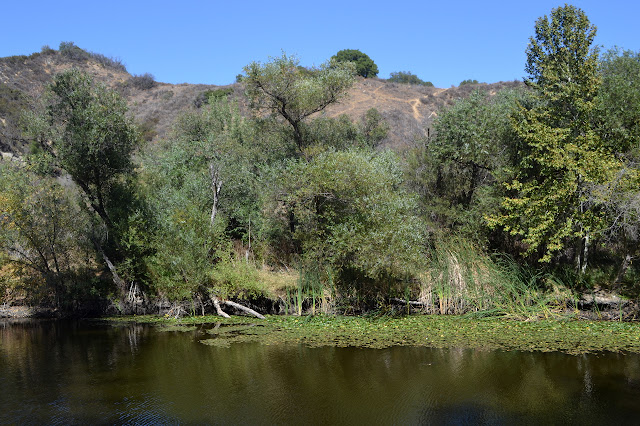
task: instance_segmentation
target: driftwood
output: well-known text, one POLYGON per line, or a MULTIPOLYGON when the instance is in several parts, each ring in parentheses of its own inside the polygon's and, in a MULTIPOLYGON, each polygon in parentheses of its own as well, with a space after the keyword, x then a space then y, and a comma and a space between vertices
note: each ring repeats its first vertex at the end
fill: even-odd
POLYGON ((225 318, 230 318, 230 316, 223 311, 222 310, 220 306, 220 302, 218 298, 217 297, 212 295, 211 298, 212 301, 216 310, 217 314, 225 318))
POLYGON ((259 313, 254 310, 239 304, 238 303, 227 300, 226 300, 222 302, 226 305, 233 307, 246 313, 256 317, 260 319, 265 319, 265 317, 259 313))

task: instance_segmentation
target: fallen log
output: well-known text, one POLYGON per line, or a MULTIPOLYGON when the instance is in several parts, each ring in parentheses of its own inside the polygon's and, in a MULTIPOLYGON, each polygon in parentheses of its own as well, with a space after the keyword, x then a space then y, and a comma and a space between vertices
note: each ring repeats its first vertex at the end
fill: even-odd
POLYGON ((226 318, 230 318, 230 316, 223 311, 222 310, 220 306, 220 302, 218 298, 215 296, 211 295, 210 298, 212 301, 218 315, 223 317, 226 318))
POLYGON ((246 307, 235 302, 229 301, 230 300, 226 300, 221 303, 233 307, 246 313, 256 317, 260 319, 265 319, 265 317, 259 313, 250 308, 246 307))

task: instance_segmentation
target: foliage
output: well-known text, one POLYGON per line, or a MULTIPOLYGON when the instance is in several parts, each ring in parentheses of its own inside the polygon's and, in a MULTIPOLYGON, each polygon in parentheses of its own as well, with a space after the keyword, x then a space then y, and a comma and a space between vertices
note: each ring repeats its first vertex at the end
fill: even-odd
POLYGON ((61 55, 69 59, 76 61, 85 61, 90 58, 90 54, 86 51, 77 46, 72 42, 61 42, 59 46, 59 51, 61 55))
POLYGON ((353 123, 348 115, 344 114, 336 118, 324 117, 319 117, 311 121, 306 130, 307 137, 310 145, 315 146, 315 151, 318 152, 326 148, 343 149, 347 149, 355 147, 363 147, 373 148, 378 146, 386 137, 390 128, 376 108, 370 108, 362 117, 360 123, 353 123))
POLYGON ((301 153, 308 144, 308 140, 305 136, 305 121, 312 115, 323 110, 328 106, 338 101, 346 92, 353 82, 353 66, 337 63, 325 63, 311 73, 301 72, 298 66, 298 58, 283 54, 278 58, 272 58, 270 62, 265 64, 254 62, 244 68, 246 75, 244 81, 247 95, 250 101, 250 106, 254 111, 274 114, 285 120, 292 133, 292 138, 301 153))
POLYGON ((227 87, 229 88, 219 88, 207 90, 199 94, 194 101, 194 105, 198 108, 202 107, 203 105, 207 105, 211 100, 215 101, 224 98, 226 98, 233 93, 233 88, 227 87))
POLYGON ((51 294, 50 302, 59 307, 66 295, 82 285, 86 286, 90 284, 85 278, 80 276, 82 270, 89 261, 90 245, 87 239, 89 224, 88 218, 78 207, 70 190, 66 190, 49 177, 40 177, 14 162, 0 164, 0 248, 6 252, 10 260, 27 282, 30 275, 35 274, 39 279, 31 280, 30 295, 38 294, 37 282, 44 282, 44 295, 51 294))
POLYGON ((390 78, 386 81, 390 82, 406 84, 411 84, 420 85, 428 87, 434 87, 433 83, 426 81, 421 80, 418 76, 411 73, 411 72, 400 71, 398 72, 390 72, 390 78))
POLYGON ((462 81, 461 81, 459 85, 460 86, 474 84, 479 84, 479 81, 475 79, 466 79, 462 81))
MULTIPOLYGON (((104 67, 112 68, 121 71, 126 72, 126 68, 120 59, 105 56, 105 55, 98 53, 87 51, 77 46, 72 42, 61 42, 59 46, 59 51, 61 55, 71 60, 81 62, 87 62, 90 58, 94 60, 104 67)), ((50 54, 56 51, 47 46, 43 46, 42 51, 43 54, 50 54)))
POLYGON ((420 194, 424 211, 441 226, 456 230, 477 241, 486 241, 487 231, 484 216, 495 211, 498 204, 499 184, 503 178, 504 169, 511 164, 513 155, 511 146, 515 136, 510 124, 509 116, 518 101, 524 102, 527 96, 526 92, 506 89, 493 96, 481 91, 475 91, 468 98, 462 99, 440 113, 434 122, 434 135, 409 155, 410 183, 414 190, 420 194))
POLYGON ((344 49, 336 53, 331 59, 334 61, 339 63, 344 62, 350 62, 354 64, 357 75, 361 76, 365 78, 376 77, 379 71, 377 66, 371 58, 366 54, 358 50, 352 49, 344 49))
POLYGON ((536 22, 535 37, 531 37, 527 53, 527 71, 530 76, 526 83, 531 87, 538 102, 530 108, 522 104, 513 117, 513 127, 518 137, 518 153, 520 160, 514 171, 513 179, 505 185, 509 193, 502 203, 503 213, 490 217, 492 226, 502 226, 509 234, 521 236, 528 247, 525 254, 530 255, 537 253, 541 262, 548 262, 569 244, 575 245, 574 259, 578 269, 585 270, 590 238, 597 237, 604 225, 602 208, 589 196, 588 185, 600 184, 611 180, 620 164, 606 148, 594 130, 591 119, 600 82, 597 72, 598 55, 591 47, 596 31, 582 10, 571 6, 564 6, 553 10, 550 18, 542 17, 536 22))
POLYGON ((290 246, 297 247, 304 263, 311 267, 326 265, 339 275, 338 282, 346 287, 370 283, 371 287, 361 289, 363 294, 373 292, 381 285, 391 287, 417 270, 422 258, 422 246, 424 239, 424 229, 415 214, 415 200, 401 188, 401 170, 396 156, 387 150, 377 155, 364 151, 351 150, 339 152, 327 151, 315 157, 310 161, 292 161, 279 179, 282 185, 271 201, 275 204, 268 209, 273 212, 274 226, 280 229, 280 238, 291 238, 290 246))
POLYGON ((143 159, 144 172, 143 177, 144 187, 156 225, 152 244, 156 253, 148 260, 155 287, 159 294, 177 301, 208 288, 223 297, 232 290, 227 281, 214 274, 217 263, 232 261, 231 237, 246 239, 249 244, 249 229, 254 240, 259 238, 261 226, 260 201, 256 164, 259 160, 253 146, 248 143, 260 140, 253 137, 252 128, 240 117, 237 107, 225 100, 218 100, 197 111, 180 116, 173 131, 173 138, 157 147, 150 147, 143 159), (215 221, 211 217, 215 200, 212 186, 213 172, 221 184, 215 221))
POLYGON ((638 158, 638 150, 640 146, 640 52, 625 51, 615 48, 605 53, 600 62, 599 67, 602 83, 598 95, 595 115, 599 125, 598 132, 600 136, 609 147, 617 152, 626 153, 633 150, 633 156, 638 158))
POLYGON ((141 75, 135 75, 130 78, 131 84, 136 88, 140 90, 148 90, 153 88, 157 84, 153 75, 149 73, 146 73, 141 75))

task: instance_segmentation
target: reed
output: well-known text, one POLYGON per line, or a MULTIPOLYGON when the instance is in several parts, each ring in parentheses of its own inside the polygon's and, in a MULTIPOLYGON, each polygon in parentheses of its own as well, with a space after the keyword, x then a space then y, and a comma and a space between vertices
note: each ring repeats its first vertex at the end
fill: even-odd
POLYGON ((548 309, 548 301, 540 287, 542 277, 518 264, 508 257, 494 257, 490 256, 468 241, 458 236, 448 239, 440 239, 435 243, 431 252, 428 270, 420 278, 419 299, 427 313, 444 314, 474 314, 478 316, 504 315, 521 318, 527 318, 539 315, 548 309))

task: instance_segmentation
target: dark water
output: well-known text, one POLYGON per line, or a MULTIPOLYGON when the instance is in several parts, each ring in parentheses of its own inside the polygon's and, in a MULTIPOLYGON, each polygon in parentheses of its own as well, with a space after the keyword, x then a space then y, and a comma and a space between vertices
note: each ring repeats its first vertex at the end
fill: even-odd
POLYGON ((233 344, 228 348, 206 346, 197 342, 210 336, 201 332, 160 332, 149 326, 131 325, 114 327, 94 322, 45 321, 41 322, 0 322, 0 424, 399 424, 637 424, 640 420, 640 356, 611 354, 579 356, 557 354, 394 347, 389 349, 311 348, 300 346, 270 346, 252 343, 233 344))

